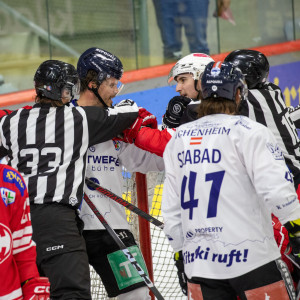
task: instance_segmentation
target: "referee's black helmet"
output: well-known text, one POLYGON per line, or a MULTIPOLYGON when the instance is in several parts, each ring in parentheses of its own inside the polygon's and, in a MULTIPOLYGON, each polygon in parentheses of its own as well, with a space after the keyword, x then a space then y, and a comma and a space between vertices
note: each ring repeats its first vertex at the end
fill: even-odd
POLYGON ((264 83, 267 79, 269 74, 269 63, 267 58, 264 54, 260 52, 255 50, 245 49, 239 49, 241 50, 236 50, 232 52, 225 58, 224 62, 232 62, 235 66, 239 67, 244 75, 249 89, 261 88, 264 83))
POLYGON ((63 62, 58 60, 46 60, 39 66, 34 76, 34 81, 36 92, 38 97, 43 98, 47 98, 53 100, 61 100, 62 96, 62 93, 64 89, 68 90, 71 100, 79 91, 79 80, 77 72, 74 66, 68 63, 63 62))

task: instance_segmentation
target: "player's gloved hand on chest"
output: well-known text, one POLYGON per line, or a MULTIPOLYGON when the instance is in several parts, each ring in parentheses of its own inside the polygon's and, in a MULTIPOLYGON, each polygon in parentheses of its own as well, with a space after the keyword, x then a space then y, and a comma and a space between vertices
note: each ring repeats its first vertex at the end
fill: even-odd
POLYGON ((47 277, 36 277, 27 281, 22 287, 23 299, 26 300, 49 300, 50 298, 50 283, 47 277))
POLYGON ((175 128, 179 126, 180 124, 180 120, 187 106, 192 100, 189 98, 182 96, 175 96, 170 100, 168 104, 167 109, 163 117, 162 124, 163 129, 166 128, 175 128))
POLYGON ((187 277, 184 272, 184 263, 183 258, 182 251, 178 251, 180 252, 176 252, 174 255, 175 264, 177 268, 177 274, 179 279, 179 283, 181 287, 182 291, 184 295, 187 295, 187 277))
POLYGON ((149 127, 155 129, 157 129, 157 121, 156 117, 145 109, 140 107, 138 117, 135 121, 130 127, 130 128, 126 129, 123 131, 121 140, 125 141, 124 142, 132 144, 136 138, 140 129, 143 127, 149 127))

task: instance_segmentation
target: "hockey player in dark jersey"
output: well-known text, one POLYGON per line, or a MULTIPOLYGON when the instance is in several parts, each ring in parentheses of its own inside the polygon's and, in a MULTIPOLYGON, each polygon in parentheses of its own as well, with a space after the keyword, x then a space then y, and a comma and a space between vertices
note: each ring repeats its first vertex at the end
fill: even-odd
POLYGON ((49 277, 51 284, 51 299, 91 299, 89 267, 85 244, 81 233, 82 225, 77 213, 77 209, 81 204, 86 163, 86 154, 89 146, 108 140, 117 135, 132 124, 138 116, 138 106, 132 101, 125 101, 118 106, 105 110, 101 108, 89 107, 70 107, 63 105, 72 99, 78 88, 78 74, 72 65, 56 60, 50 60, 42 63, 38 68, 34 77, 36 92, 36 103, 32 109, 21 109, 1 118, 0 133, 2 144, 1 149, 6 151, 8 164, 16 168, 23 176, 28 189, 31 208, 33 232, 33 239, 37 245, 37 263, 40 274, 49 277))

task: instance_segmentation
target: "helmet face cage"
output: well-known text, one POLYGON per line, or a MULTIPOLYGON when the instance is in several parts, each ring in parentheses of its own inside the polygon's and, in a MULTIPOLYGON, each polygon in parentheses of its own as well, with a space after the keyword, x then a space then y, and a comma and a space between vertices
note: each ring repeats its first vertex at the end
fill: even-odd
POLYGON ((70 101, 78 93, 79 85, 79 80, 77 72, 74 66, 70 64, 61 61, 55 60, 47 60, 40 65, 35 74, 34 79, 36 92, 39 97, 44 98, 48 98, 54 100, 61 100, 64 93, 66 95, 65 91, 67 90, 68 97, 70 97, 70 101))
POLYGON ((181 74, 188 73, 192 74, 192 76, 194 80, 198 80, 200 76, 204 70, 207 64, 214 61, 209 55, 201 53, 193 53, 184 57, 177 62, 173 67, 170 72, 168 76, 168 82, 171 86, 172 85, 176 84, 176 77, 181 74))
POLYGON ((244 49, 236 50, 232 52, 226 57, 224 61, 233 63, 235 66, 239 67, 244 75, 249 89, 260 88, 267 80, 269 73, 269 63, 265 55, 259 51, 244 49))
POLYGON ((235 101, 236 93, 239 88, 241 92, 241 99, 243 100, 247 99, 248 90, 246 85, 245 78, 240 69, 236 67, 231 63, 224 63, 220 62, 214 63, 209 63, 206 68, 202 76, 201 80, 203 99, 212 98, 223 98, 229 100, 235 101))
POLYGON ((77 69, 80 79, 85 79, 89 70, 94 70, 98 75, 97 81, 99 85, 107 78, 112 77, 120 80, 122 76, 124 71, 123 66, 119 58, 109 52, 99 48, 90 48, 84 52, 80 57, 77 65, 77 69))

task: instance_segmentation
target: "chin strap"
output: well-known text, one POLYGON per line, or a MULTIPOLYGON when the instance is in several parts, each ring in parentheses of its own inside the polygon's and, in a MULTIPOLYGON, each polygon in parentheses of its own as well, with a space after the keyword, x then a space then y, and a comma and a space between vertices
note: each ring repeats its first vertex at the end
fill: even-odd
POLYGON ((198 92, 197 96, 197 100, 201 99, 199 98, 201 94, 201 98, 202 97, 201 90, 198 90, 197 88, 198 80, 194 80, 194 87, 197 92, 198 92))
POLYGON ((108 106, 101 97, 98 92, 98 88, 89 88, 88 86, 88 90, 92 91, 97 98, 100 102, 101 103, 104 105, 104 108, 108 108, 108 106))

